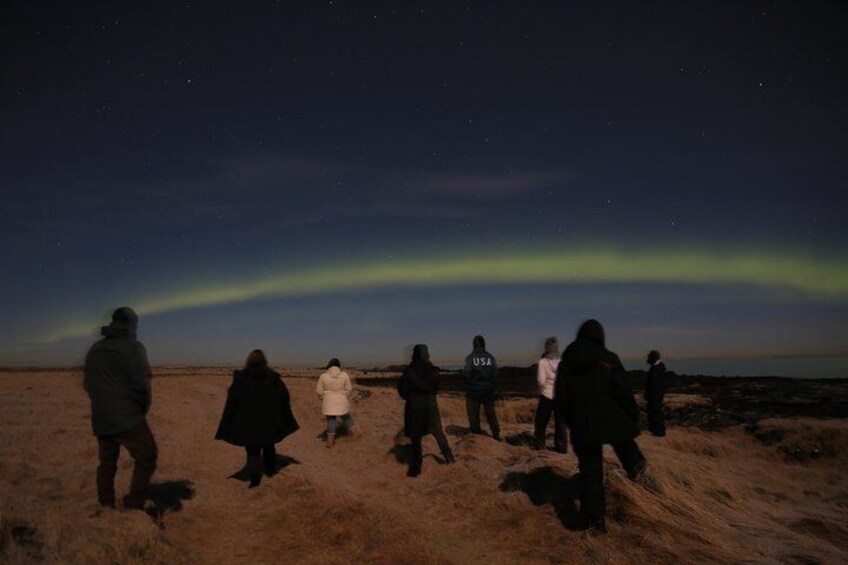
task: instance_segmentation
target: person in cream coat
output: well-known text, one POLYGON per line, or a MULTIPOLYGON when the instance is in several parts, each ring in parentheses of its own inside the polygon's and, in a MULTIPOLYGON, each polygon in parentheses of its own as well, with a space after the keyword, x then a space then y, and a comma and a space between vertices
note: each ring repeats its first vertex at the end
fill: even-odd
POLYGON ((352 386, 349 374, 340 370, 340 361, 334 357, 328 362, 327 369, 319 378, 316 387, 316 392, 322 400, 322 411, 327 420, 327 433, 326 446, 329 448, 334 446, 338 419, 342 418, 343 424, 352 435, 356 435, 358 430, 354 423, 350 414, 350 402, 349 398, 352 391, 352 386))

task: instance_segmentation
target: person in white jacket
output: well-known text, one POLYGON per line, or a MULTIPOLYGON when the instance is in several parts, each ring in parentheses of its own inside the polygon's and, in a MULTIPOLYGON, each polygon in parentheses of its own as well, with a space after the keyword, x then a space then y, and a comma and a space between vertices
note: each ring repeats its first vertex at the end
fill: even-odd
POLYGON ((334 357, 328 362, 327 369, 319 378, 316 387, 316 392, 322 400, 322 411, 327 420, 327 434, 326 445, 329 448, 334 446, 337 426, 337 419, 341 418, 344 425, 351 434, 355 436, 358 431, 350 414, 350 403, 349 398, 352 390, 352 386, 349 374, 340 370, 340 361, 334 357))
POLYGON ((535 449, 545 449, 546 432, 552 413, 554 416, 555 431, 554 436, 554 450, 560 453, 567 453, 567 428, 565 423, 554 410, 554 394, 557 371, 560 359, 557 337, 548 337, 545 342, 545 350, 538 364, 537 375, 538 388, 540 396, 535 416, 534 429, 535 449))

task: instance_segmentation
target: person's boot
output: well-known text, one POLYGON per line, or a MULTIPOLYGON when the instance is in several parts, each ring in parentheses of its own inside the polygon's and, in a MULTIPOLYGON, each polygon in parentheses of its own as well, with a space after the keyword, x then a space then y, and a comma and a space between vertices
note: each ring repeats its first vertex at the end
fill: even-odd
POLYGON ((250 482, 249 488, 254 488, 260 485, 261 479, 261 464, 259 456, 248 456, 247 461, 247 469, 250 482))
POLYGON ((409 461, 410 462, 407 474, 408 477, 417 477, 421 474, 422 466, 422 460, 415 458, 409 461))
POLYGON ((327 434, 326 445, 327 448, 331 448, 334 446, 335 440, 335 434, 327 434))
POLYGON ((451 464, 456 463, 456 459, 452 451, 453 450, 448 449, 447 451, 443 452, 443 456, 448 464, 451 464))

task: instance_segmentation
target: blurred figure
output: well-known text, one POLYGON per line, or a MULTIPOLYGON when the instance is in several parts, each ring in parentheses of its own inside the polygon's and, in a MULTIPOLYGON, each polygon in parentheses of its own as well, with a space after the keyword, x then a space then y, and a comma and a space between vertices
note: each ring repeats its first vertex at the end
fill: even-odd
POLYGON ((398 383, 398 393, 406 401, 404 409, 404 432, 411 441, 411 453, 407 477, 417 477, 421 474, 423 459, 422 439, 424 435, 432 434, 436 440, 443 455, 448 463, 454 463, 455 459, 442 428, 441 419, 437 398, 440 377, 439 369, 431 363, 428 349, 425 344, 419 344, 414 347, 411 362, 405 369, 398 383))
POLYGON ((603 326, 597 320, 588 320, 582 324, 575 339, 563 353, 555 385, 555 406, 571 429, 572 444, 579 463, 580 513, 583 519, 582 528, 605 532, 605 494, 603 480, 603 444, 611 444, 622 466, 631 480, 637 480, 645 470, 646 462, 634 439, 639 433, 639 409, 632 392, 624 381, 625 370, 616 354, 606 349, 603 326))
POLYGON ((120 447, 124 447, 135 461, 129 494, 124 497, 123 504, 125 508, 142 509, 149 495, 150 482, 156 468, 158 449, 146 419, 151 403, 151 372, 145 348, 136 338, 138 317, 130 307, 120 307, 113 312, 111 324, 100 329, 104 337, 90 348, 85 360, 84 387, 91 400, 91 419, 93 431, 98 441, 99 465, 97 471, 98 502, 104 506, 115 507, 115 493, 114 484, 120 447))
POLYGON ((470 431, 475 434, 483 434, 480 425, 480 408, 483 404, 492 436, 496 440, 500 441, 500 430, 495 409, 495 401, 494 392, 496 387, 497 367, 495 358, 486 349, 484 336, 478 335, 473 338, 473 351, 465 358, 464 377, 464 385, 466 392, 466 405, 469 422, 470 431))
POLYGON ((276 458, 275 445, 300 428, 291 410, 289 393, 279 374, 268 367, 267 359, 262 351, 257 349, 249 354, 244 369, 234 371, 232 383, 228 390, 225 408, 215 438, 237 446, 245 447, 247 458, 246 466, 250 479, 250 489, 260 485, 262 468, 270 478, 276 471, 276 458))
POLYGON ((343 419, 343 424, 351 434, 356 435, 357 429, 350 414, 350 406, 349 397, 352 390, 352 386, 349 374, 340 370, 340 362, 336 357, 328 361, 326 373, 321 374, 316 385, 316 393, 322 400, 322 412, 327 420, 327 434, 326 445, 329 449, 334 445, 338 418, 343 419))
POLYGON ((658 351, 652 350, 648 355, 646 361, 650 366, 646 382, 645 397, 647 406, 648 426, 649 431, 655 436, 662 437, 666 435, 666 429, 664 421, 663 408, 663 401, 666 390, 666 368, 658 351))
POLYGON ((552 414, 554 418, 555 433, 554 444, 555 451, 561 453, 567 453, 567 427, 560 414, 554 410, 554 392, 557 370, 560 360, 558 341, 556 337, 548 337, 545 342, 545 350, 538 364, 537 373, 537 381, 540 395, 535 417, 534 427, 535 447, 539 449, 545 449, 546 435, 546 430, 552 414))

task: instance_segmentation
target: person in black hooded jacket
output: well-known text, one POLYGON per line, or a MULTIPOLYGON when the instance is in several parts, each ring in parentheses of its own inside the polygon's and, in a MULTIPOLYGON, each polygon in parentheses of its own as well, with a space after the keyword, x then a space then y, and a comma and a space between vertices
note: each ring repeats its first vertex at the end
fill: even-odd
POLYGON ((158 449, 154 438, 146 420, 146 415, 151 405, 151 372, 145 347, 136 338, 138 317, 130 307, 121 307, 114 311, 110 325, 101 328, 102 339, 93 345, 86 356, 84 374, 84 387, 91 401, 91 420, 93 433, 97 437, 99 461, 97 472, 97 484, 98 500, 101 505, 113 507, 115 503, 114 484, 120 447, 124 447, 135 461, 129 494, 123 498, 124 507, 142 509, 148 497, 150 482, 156 468, 158 449))
POLYGON ((655 436, 662 437, 666 435, 666 430, 663 411, 663 401, 666 389, 666 368, 661 358, 659 351, 653 350, 648 353, 646 361, 650 367, 646 382, 645 395, 649 431, 655 436))
POLYGON ((581 325, 576 338, 563 352, 555 385, 555 408, 561 415, 571 430, 571 440, 579 465, 580 513, 584 520, 583 528, 605 531, 605 495, 603 481, 603 462, 602 449, 604 444, 611 444, 622 466, 631 480, 637 480, 646 467, 646 461, 634 440, 639 433, 639 409, 632 392, 623 381, 625 370, 617 355, 606 349, 603 327, 597 320, 588 320, 581 325))
POLYGON ((407 476, 416 477, 421 473, 423 458, 422 440, 424 435, 433 434, 447 463, 454 463, 455 459, 443 430, 437 399, 440 377, 439 369, 431 363, 428 348, 425 344, 416 344, 413 350, 411 362, 405 369, 398 383, 398 392, 405 401, 404 414, 404 433, 411 441, 411 451, 407 476))
POLYGON ((267 476, 273 475, 276 469, 276 458, 275 445, 300 428, 291 410, 289 393, 279 374, 268 367, 267 359, 261 350, 253 350, 248 357, 244 370, 234 371, 232 383, 228 390, 226 403, 215 438, 245 448, 247 455, 247 469, 250 479, 250 488, 260 485, 262 465, 267 476), (260 465, 260 451, 263 457, 260 465))

